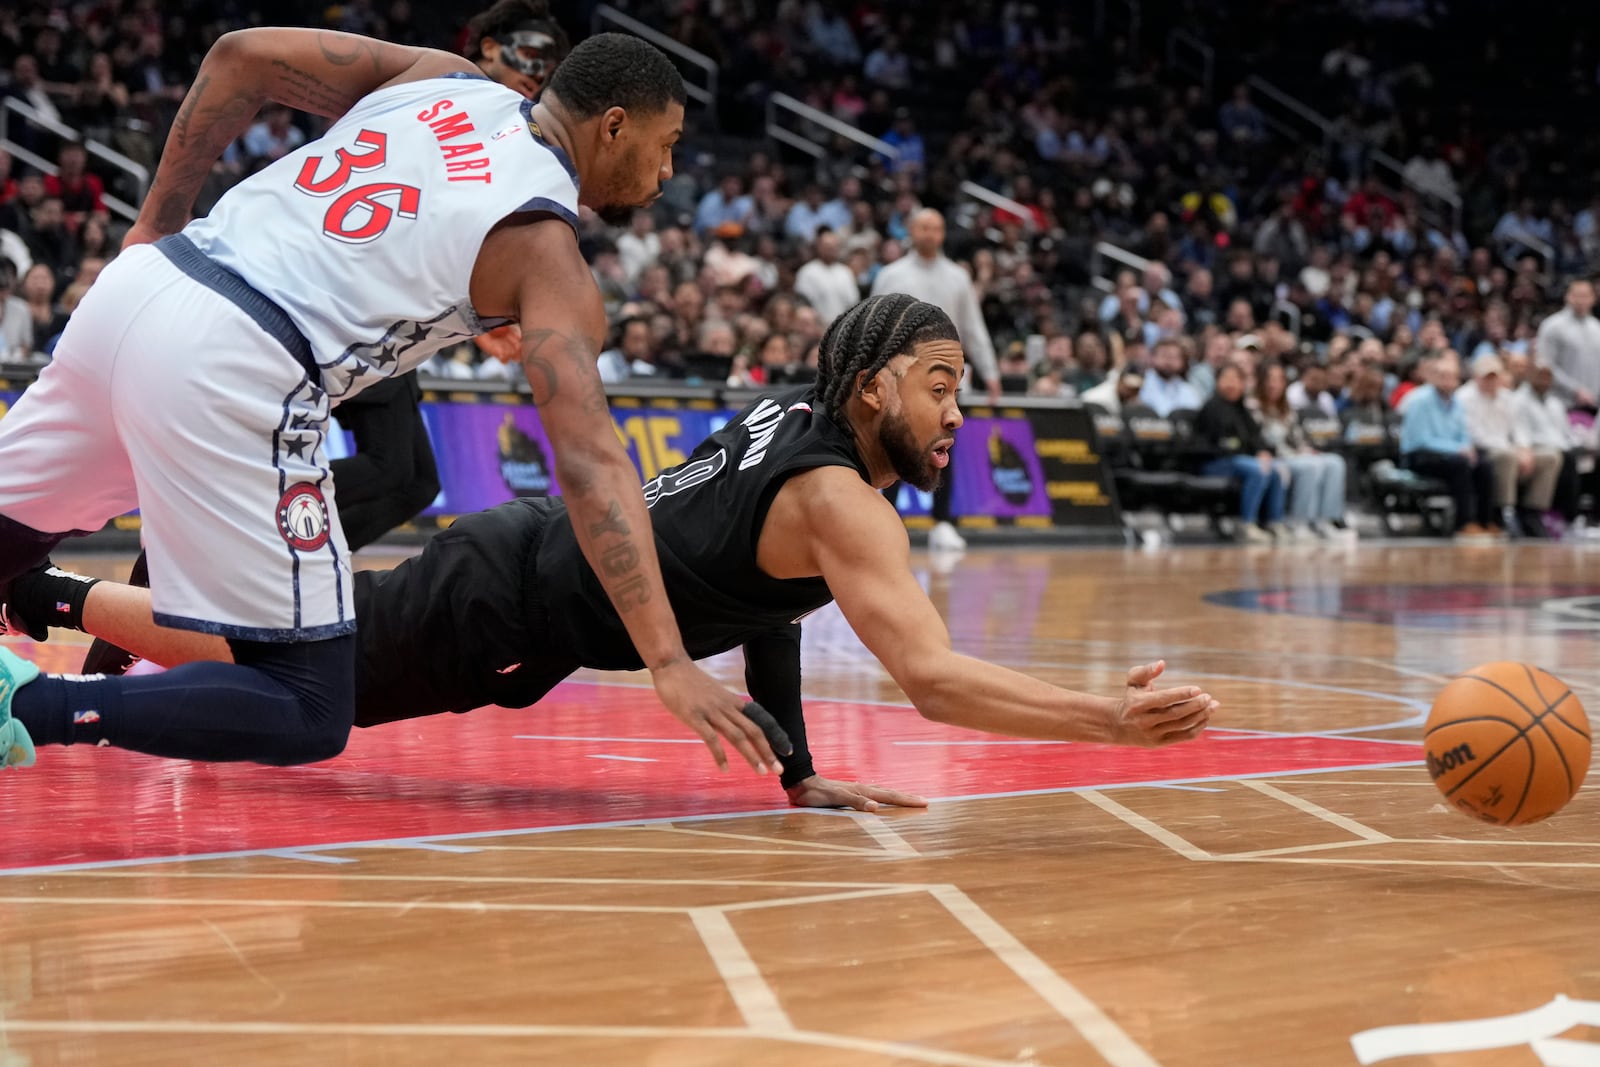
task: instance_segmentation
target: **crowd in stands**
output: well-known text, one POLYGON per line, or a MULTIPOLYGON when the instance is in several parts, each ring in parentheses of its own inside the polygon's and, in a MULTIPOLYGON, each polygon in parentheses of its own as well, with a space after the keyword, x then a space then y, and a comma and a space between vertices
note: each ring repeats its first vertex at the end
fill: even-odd
MULTIPOLYGON (((1086 10, 1013 1, 998 5, 647 0, 617 5, 720 63, 722 92, 712 112, 690 104, 691 129, 662 201, 619 231, 585 218, 582 239, 614 326, 601 366, 606 381, 668 378, 747 385, 806 380, 823 330, 899 261, 960 263, 978 311, 961 329, 968 348, 993 346, 984 385, 1010 393, 1208 413, 1200 425, 1243 443, 1260 478, 1232 459, 1265 526, 1339 522, 1346 472, 1316 454, 1298 430, 1300 413, 1406 419, 1433 406, 1460 415, 1471 441, 1445 449, 1457 421, 1401 435, 1408 461, 1451 485, 1462 529, 1542 528, 1536 517, 1570 494, 1570 471, 1551 477, 1555 408, 1591 413, 1600 394, 1600 326, 1571 280, 1600 267, 1600 190, 1589 153, 1565 148, 1543 116, 1475 115, 1428 104, 1429 68, 1377 47, 1372 29, 1314 39, 1309 91, 1335 122, 1329 136, 1301 145, 1286 136, 1247 84, 1205 85, 1163 64, 1160 36, 1096 29, 1086 10), (893 147, 882 154, 803 121, 796 130, 825 146, 820 160, 762 140, 765 97, 780 90, 893 147), (1479 401, 1494 384, 1548 415, 1541 437, 1501 399, 1479 401), (930 207, 949 225, 942 245, 917 246, 913 219, 930 207), (1382 151, 1404 160, 1403 176, 1373 164, 1382 151), (1006 203, 962 192, 970 181, 1006 203), (1102 241, 1124 251, 1111 259, 1095 252, 1102 241)), ((234 8, 114 0, 90 5, 33 1, 0 13, 0 55, 10 79, 1 91, 49 112, 139 161, 151 162, 189 75, 234 8)), ((51 143, 52 177, 0 155, 0 361, 40 357, 115 245, 122 224, 103 203, 114 175, 85 168, 82 149, 51 143)), ((211 196, 319 132, 314 120, 270 107, 217 165, 211 196)), ((400 40, 462 46, 457 23, 427 24, 406 3, 363 1, 306 13, 308 19, 400 40)), ((426 371, 450 379, 510 377, 511 370, 467 344, 439 357, 426 371)), ((1389 6, 1412 21, 1449 17, 1433 4, 1389 6)), ((556 6, 580 37, 588 14, 556 6)))

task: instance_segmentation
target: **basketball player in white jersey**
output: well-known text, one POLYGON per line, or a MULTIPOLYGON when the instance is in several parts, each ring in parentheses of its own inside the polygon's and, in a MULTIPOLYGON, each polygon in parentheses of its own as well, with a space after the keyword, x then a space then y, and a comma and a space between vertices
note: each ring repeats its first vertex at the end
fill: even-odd
POLYGON ((535 104, 485 78, 463 57, 320 30, 256 29, 227 34, 210 50, 177 116, 146 204, 125 245, 70 321, 51 364, 0 424, 0 590, 64 539, 140 507, 157 623, 227 637, 235 664, 195 663, 152 678, 51 677, 0 647, 0 767, 32 763, 32 742, 91 741, 174 758, 293 764, 329 758, 343 750, 353 717, 354 629, 351 573, 323 447, 330 405, 373 382, 410 371, 441 347, 512 321, 522 325, 522 358, 583 552, 601 579, 666 707, 699 734, 724 766, 719 734, 762 772, 777 766, 771 743, 787 747, 771 717, 720 687, 688 658, 665 592, 637 475, 615 433, 595 363, 605 332, 603 305, 574 237, 579 204, 618 220, 658 197, 682 123, 683 82, 664 55, 637 38, 601 34, 572 50, 535 104), (207 219, 188 221, 195 196, 215 160, 268 99, 337 119, 325 136, 287 155, 227 193, 207 219))
MULTIPOLYGON (((372 543, 428 506, 440 492, 436 464, 422 412, 416 372, 387 378, 336 409, 338 425, 355 439, 355 454, 331 461, 330 472, 338 489, 342 529, 351 552, 372 543)), ((472 19, 468 26, 469 56, 485 76, 531 100, 535 99, 571 46, 562 26, 552 18, 546 0, 499 0, 472 19)), ((97 638, 85 656, 82 673, 123 674, 132 664, 126 653, 97 638)), ((147 558, 142 551, 133 565, 130 584, 148 588, 147 558)), ((46 629, 35 619, 26 633, 36 641, 45 639, 46 629)), ((508 325, 496 333, 505 334, 516 328, 508 325)), ((511 356, 521 353, 517 344, 511 356)))

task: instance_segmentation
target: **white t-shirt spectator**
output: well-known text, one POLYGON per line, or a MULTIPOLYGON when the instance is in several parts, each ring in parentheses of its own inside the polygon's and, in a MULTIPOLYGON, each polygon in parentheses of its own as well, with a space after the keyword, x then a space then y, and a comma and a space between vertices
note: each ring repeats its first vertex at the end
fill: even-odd
POLYGON ((1314 403, 1307 395, 1304 383, 1298 380, 1287 386, 1285 397, 1293 411, 1298 412, 1308 407, 1314 407, 1320 412, 1335 419, 1338 415, 1336 399, 1330 391, 1324 391, 1317 396, 1314 403))
POLYGON ((1542 399, 1529 383, 1525 383, 1513 393, 1515 423, 1519 436, 1529 447, 1541 451, 1565 451, 1579 445, 1569 420, 1567 407, 1552 389, 1542 399))
POLYGON ((1600 320, 1592 314, 1579 318, 1569 308, 1565 308, 1547 318, 1539 325, 1535 346, 1538 362, 1552 369, 1557 386, 1569 397, 1580 390, 1600 399, 1600 320))
POLYGON ((8 354, 6 358, 13 362, 24 362, 34 350, 34 325, 30 309, 25 301, 14 295, 9 295, 0 300, 0 343, 8 354))
POLYGON ((860 300, 859 288, 854 274, 846 264, 836 261, 830 264, 814 258, 802 266, 796 274, 794 286, 795 292, 806 299, 816 310, 823 325, 831 324, 833 320, 860 300))
POLYGON ((1419 154, 1411 158, 1404 167, 1402 177, 1407 185, 1429 194, 1448 199, 1456 197, 1457 186, 1449 165, 1444 159, 1437 157, 1430 160, 1419 154))
POLYGON ((1490 398, 1474 381, 1463 386, 1456 394, 1456 402, 1464 417, 1474 446, 1482 450, 1496 452, 1510 451, 1524 443, 1518 431, 1514 400, 1511 391, 1501 388, 1490 398))
POLYGON ((661 244, 659 235, 652 231, 641 236, 630 230, 620 235, 616 241, 618 257, 626 278, 630 283, 636 281, 645 268, 656 262, 660 254, 661 244))
POLYGON ((942 254, 930 260, 912 252, 885 266, 878 273, 872 285, 872 295, 903 293, 942 308, 950 317, 968 357, 985 381, 998 382, 998 366, 991 338, 983 318, 972 280, 962 268, 942 254))

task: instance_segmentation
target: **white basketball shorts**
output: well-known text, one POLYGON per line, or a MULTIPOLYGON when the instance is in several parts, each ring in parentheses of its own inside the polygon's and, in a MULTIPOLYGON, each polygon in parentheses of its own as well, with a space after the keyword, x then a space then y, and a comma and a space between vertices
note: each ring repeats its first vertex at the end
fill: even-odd
POLYGON ((71 317, 51 362, 0 423, 0 515, 47 534, 97 530, 115 516, 140 508, 156 619, 162 625, 254 641, 315 641, 350 633, 355 629, 351 572, 324 450, 330 408, 305 339, 281 310, 179 235, 126 251, 109 264, 71 317))

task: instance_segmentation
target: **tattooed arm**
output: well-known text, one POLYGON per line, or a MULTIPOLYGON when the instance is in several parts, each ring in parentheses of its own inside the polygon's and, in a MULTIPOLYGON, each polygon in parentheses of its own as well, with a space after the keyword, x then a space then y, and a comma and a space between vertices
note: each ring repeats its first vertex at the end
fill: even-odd
POLYGON ((607 329, 601 297, 569 225, 561 221, 520 218, 492 233, 479 255, 472 283, 473 304, 489 314, 506 305, 521 325, 521 358, 544 429, 554 449, 554 468, 579 545, 604 588, 668 710, 703 739, 720 766, 727 766, 718 738, 726 739, 760 772, 781 769, 773 750, 790 752, 787 736, 770 715, 720 686, 688 657, 663 583, 652 526, 636 470, 619 440, 596 364, 607 329))
POLYGON ((329 118, 339 118, 363 97, 382 87, 458 71, 477 72, 468 61, 448 53, 395 45, 351 34, 311 29, 258 28, 227 33, 209 50, 179 110, 164 147, 158 170, 137 222, 124 241, 125 246, 154 240, 186 226, 198 192, 228 144, 248 128, 260 107, 269 100, 329 118))

